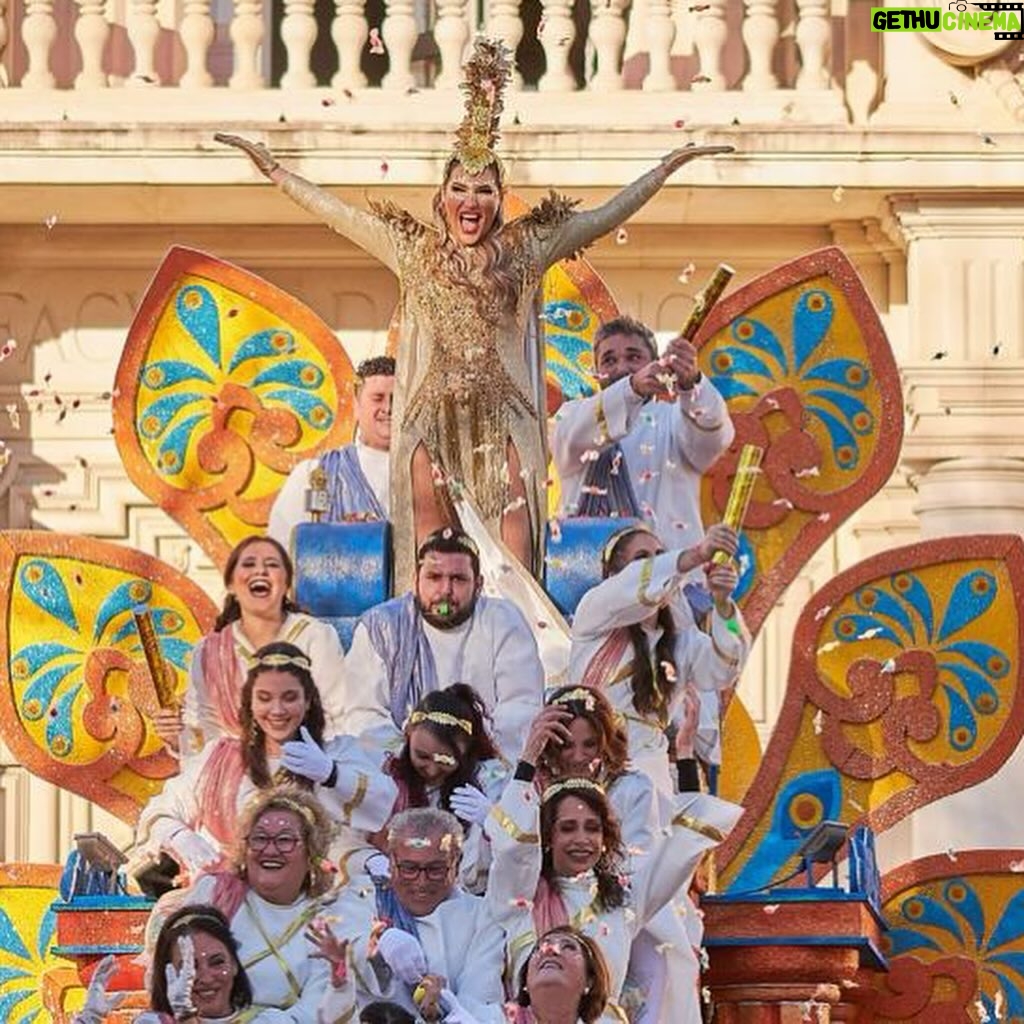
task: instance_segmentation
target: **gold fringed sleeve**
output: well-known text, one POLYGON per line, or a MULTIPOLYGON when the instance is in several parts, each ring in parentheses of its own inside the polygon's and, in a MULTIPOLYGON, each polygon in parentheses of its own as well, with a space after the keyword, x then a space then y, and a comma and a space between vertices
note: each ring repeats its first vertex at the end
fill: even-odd
MULTIPOLYGON (((750 502, 764 452, 762 448, 752 444, 745 444, 742 448, 723 518, 724 524, 737 531, 741 529, 750 502)), ((724 552, 716 551, 712 558, 712 562, 719 565, 726 564, 730 559, 724 552)))
POLYGON ((149 607, 145 605, 133 607, 133 615, 145 657, 161 709, 176 709, 178 705, 175 693, 176 683, 174 674, 165 663, 161 653, 149 607))
POLYGON ((725 264, 719 264, 709 280, 696 298, 694 306, 688 319, 681 332, 681 336, 688 341, 692 341, 713 307, 721 296, 735 272, 733 268, 725 264))

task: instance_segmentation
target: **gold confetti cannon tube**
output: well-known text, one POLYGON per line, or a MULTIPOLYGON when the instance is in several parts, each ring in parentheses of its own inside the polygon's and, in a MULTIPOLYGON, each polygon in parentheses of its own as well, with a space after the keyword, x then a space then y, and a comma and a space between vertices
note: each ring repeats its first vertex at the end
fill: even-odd
POLYGON ((162 657, 150 610, 147 605, 140 605, 133 608, 133 615, 159 704, 162 709, 176 709, 178 705, 175 694, 176 687, 174 675, 168 668, 162 657))
MULTIPOLYGON (((723 523, 738 532, 742 527, 750 502, 764 452, 761 447, 751 444, 745 444, 741 451, 723 518, 723 523)), ((717 550, 712 557, 713 564, 724 565, 730 561, 730 557, 723 552, 717 550)))
POLYGON ((714 305, 718 301, 735 272, 733 268, 725 264, 719 264, 709 280, 696 298, 694 306, 686 323, 681 332, 682 337, 691 342, 709 314, 714 305))

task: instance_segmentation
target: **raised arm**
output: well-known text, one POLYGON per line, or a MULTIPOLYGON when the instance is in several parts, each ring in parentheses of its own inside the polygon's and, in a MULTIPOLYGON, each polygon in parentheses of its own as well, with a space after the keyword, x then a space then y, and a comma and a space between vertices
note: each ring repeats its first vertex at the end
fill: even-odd
POLYGON ((316 185, 282 167, 266 146, 232 134, 219 132, 214 135, 214 140, 238 149, 246 154, 258 171, 279 187, 286 195, 317 219, 367 252, 397 274, 397 260, 389 232, 379 218, 347 203, 316 185))
POLYGON ((577 212, 563 221, 546 241, 544 255, 547 266, 576 252, 624 222, 651 199, 674 172, 692 160, 705 155, 714 155, 732 152, 734 147, 726 145, 698 146, 692 145, 668 153, 658 165, 624 188, 604 204, 594 209, 577 212))

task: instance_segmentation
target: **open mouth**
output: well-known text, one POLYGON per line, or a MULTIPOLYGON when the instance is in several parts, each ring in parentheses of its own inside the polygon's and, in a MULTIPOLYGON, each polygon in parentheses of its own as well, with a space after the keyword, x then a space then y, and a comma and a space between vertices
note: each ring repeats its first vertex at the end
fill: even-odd
POLYGON ((561 971, 563 967, 560 959, 557 955, 549 954, 541 957, 537 965, 537 971, 552 970, 561 971))
POLYGON ((271 583, 264 579, 256 579, 248 582, 248 590, 250 594, 256 597, 266 597, 270 595, 272 591, 271 583))
POLYGON ((273 856, 266 856, 259 859, 258 863, 263 870, 272 872, 281 870, 286 866, 286 862, 282 858, 273 856))
POLYGON ((459 221, 460 227, 465 234, 471 235, 477 233, 482 225, 483 219, 481 213, 465 212, 459 213, 459 221))

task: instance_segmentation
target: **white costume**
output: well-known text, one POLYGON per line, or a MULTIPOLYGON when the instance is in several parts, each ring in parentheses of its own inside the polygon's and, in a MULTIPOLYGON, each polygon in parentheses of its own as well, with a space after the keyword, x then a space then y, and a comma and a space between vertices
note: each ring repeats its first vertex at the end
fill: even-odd
POLYGON ((648 401, 635 393, 627 376, 593 396, 564 403, 556 417, 551 448, 562 488, 562 505, 567 515, 576 515, 590 461, 587 452, 599 451, 618 441, 623 457, 618 472, 628 472, 639 512, 670 547, 688 547, 700 541, 704 533, 700 510, 700 479, 732 441, 735 432, 724 400, 711 383, 703 378, 689 391, 681 391, 676 401, 648 401))
MULTIPOLYGON (((196 833, 216 848, 227 851, 236 837, 237 824, 243 810, 258 788, 242 767, 239 741, 224 738, 206 746, 196 757, 189 758, 179 775, 169 780, 162 791, 150 800, 141 812, 136 834, 137 856, 156 852, 165 847, 173 852, 175 837, 187 832, 196 833), (234 798, 226 791, 234 787, 234 798)), ((332 819, 351 829, 375 831, 383 827, 390 818, 397 791, 394 781, 380 770, 376 760, 359 739, 351 736, 339 736, 325 742, 324 750, 337 764, 337 781, 333 787, 315 785, 314 792, 332 819)), ((268 758, 268 768, 272 777, 279 766, 279 760, 268 758)))
MULTIPOLYGON (((306 495, 310 487, 309 481, 310 473, 320 464, 320 458, 303 460, 289 474, 276 497, 270 513, 267 529, 268 535, 279 542, 286 550, 291 551, 292 532, 299 523, 311 520, 306 505, 306 495)), ((389 508, 390 492, 389 451, 370 447, 357 439, 352 446, 360 469, 368 486, 372 491, 383 511, 389 508)), ((361 515, 366 510, 360 508, 349 510, 361 515)))
MULTIPOLYGON (((501 1024, 505 1021, 502 976, 505 934, 492 917, 484 899, 456 888, 428 915, 414 918, 419 942, 424 954, 428 973, 442 976, 471 1021, 481 1024, 501 1024)), ((379 956, 368 962, 366 944, 376 906, 373 893, 351 887, 338 899, 342 918, 335 932, 352 938, 352 954, 356 965, 357 1000, 361 1006, 380 998, 398 1003, 419 1019, 412 998, 412 987, 393 976, 379 956)), ((442 1020, 467 1021, 463 1016, 443 1016, 442 1020)))
MULTIPOLYGON (((189 687, 185 697, 184 718, 186 742, 182 747, 185 754, 198 752, 206 744, 224 735, 237 736, 241 689, 257 650, 243 633, 240 620, 236 620, 219 633, 211 633, 201 639, 192 652, 189 687), (229 645, 233 647, 234 661, 230 658, 229 645)), ((320 694, 326 719, 325 736, 354 731, 343 722, 344 650, 333 627, 311 616, 300 613, 288 613, 285 618, 274 642, 288 642, 302 650, 310 659, 312 676, 320 694)))
MULTIPOLYGON (((352 983, 335 989, 330 981, 331 967, 325 960, 311 957, 315 947, 305 936, 306 927, 317 916, 331 921, 338 918, 340 899, 331 894, 320 897, 301 896, 289 906, 269 903, 246 885, 243 901, 229 919, 230 929, 238 944, 238 956, 247 973, 252 989, 254 1007, 284 1011, 281 1017, 267 1017, 268 1023, 282 1020, 299 1024, 339 1024, 354 1018, 352 983)), ((220 890, 219 875, 204 875, 185 893, 172 892, 156 906, 147 930, 147 946, 151 949, 159 927, 167 917, 166 909, 185 905, 218 904, 215 894, 220 890)))
MULTIPOLYGON (((726 621, 714 609, 710 615, 710 634, 698 630, 687 601, 677 599, 684 578, 676 569, 680 551, 670 551, 630 563, 620 572, 599 583, 583 596, 574 616, 569 673, 571 683, 600 687, 615 709, 623 715, 627 725, 630 756, 635 768, 651 777, 660 793, 671 794, 674 788, 669 772, 668 747, 663 724, 655 716, 640 715, 634 706, 631 682, 632 644, 626 641, 617 660, 597 679, 592 663, 599 654, 606 655, 616 638, 612 633, 635 623, 644 623, 661 605, 671 607, 678 633, 675 649, 675 667, 679 682, 667 713, 674 718, 682 698, 682 683, 691 680, 700 691, 717 691, 734 684, 749 652, 750 639, 738 607, 733 618, 726 621)), ((662 630, 645 626, 649 648, 653 652, 662 630)))
POLYGON ((345 674, 343 705, 347 730, 356 734, 374 730, 376 737, 398 746, 404 720, 426 693, 461 681, 476 689, 493 721, 494 739, 504 757, 513 762, 521 749, 530 723, 542 706, 544 674, 536 641, 523 615, 511 601, 479 596, 472 617, 452 629, 437 629, 411 608, 412 595, 408 594, 370 609, 357 624, 348 657, 350 665, 359 666, 359 671, 345 674))
MULTIPOLYGON (((702 793, 683 793, 675 798, 673 816, 666 836, 661 836, 649 853, 635 863, 625 905, 604 910, 595 904, 595 879, 592 872, 556 880, 570 923, 596 940, 609 963, 611 1003, 617 1003, 624 987, 632 942, 660 909, 671 902, 685 885, 704 852, 715 847, 735 824, 743 808, 702 793)), ((541 875, 540 803, 533 783, 512 779, 487 824, 494 858, 486 899, 496 920, 505 928, 511 977, 516 977, 537 939, 532 904, 541 875)), ((602 1021, 622 1020, 611 1006, 602 1017, 602 1021)), ((673 1024, 697 1024, 681 1018, 673 1018, 673 1024)))

